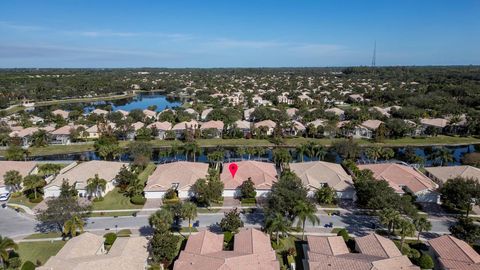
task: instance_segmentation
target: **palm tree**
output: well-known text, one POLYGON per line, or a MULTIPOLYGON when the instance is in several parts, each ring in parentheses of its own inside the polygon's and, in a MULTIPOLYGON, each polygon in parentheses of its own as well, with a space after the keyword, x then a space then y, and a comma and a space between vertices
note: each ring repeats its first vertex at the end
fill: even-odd
POLYGON ((91 194, 93 193, 95 196, 95 198, 101 197, 101 193, 105 191, 106 189, 107 182, 105 179, 99 178, 98 174, 95 174, 94 178, 90 178, 87 180, 87 184, 86 188, 88 193, 91 194))
POLYGON ((25 190, 33 190, 34 194, 34 198, 37 199, 37 189, 41 187, 46 183, 44 181, 40 176, 36 175, 28 175, 23 179, 23 183, 25 190))
POLYGON ((130 197, 132 197, 136 195, 140 195, 143 191, 145 186, 143 182, 137 177, 131 182, 129 184, 126 190, 126 194, 130 197))
POLYGON ((246 153, 248 156, 248 160, 250 160, 252 155, 254 155, 256 153, 256 149, 253 147, 247 147, 246 149, 246 153))
POLYGON ((435 149, 429 157, 432 159, 435 164, 439 164, 441 167, 444 164, 451 162, 453 162, 453 158, 452 151, 445 147, 439 147, 435 149))
POLYGON ((4 177, 4 183, 9 186, 11 187, 11 188, 14 192, 20 190, 21 185, 23 178, 22 180, 22 176, 18 171, 14 170, 10 170, 5 173, 3 177, 4 177))
POLYGON ((172 212, 164 208, 161 209, 157 211, 149 217, 149 225, 159 232, 167 232, 171 227, 173 223, 173 219, 174 219, 172 212))
POLYGON ((287 233, 291 228, 291 222, 285 217, 279 213, 275 213, 275 214, 276 215, 267 217, 265 223, 265 227, 266 231, 270 234, 275 233, 276 237, 276 243, 278 246, 279 242, 279 235, 282 234, 282 235, 287 233))
POLYGON ((189 235, 191 235, 191 220, 195 219, 197 216, 197 207, 194 203, 188 202, 187 202, 183 204, 182 209, 182 217, 188 219, 189 229, 189 235))
POLYGON ((237 147, 235 151, 238 156, 240 156, 241 159, 243 159, 243 155, 247 154, 246 153, 246 151, 245 147, 237 147))
POLYGON ((302 227, 302 240, 304 240, 304 237, 306 220, 310 221, 314 226, 316 223, 320 223, 320 220, 316 215, 317 210, 314 205, 305 201, 299 201, 295 207, 294 210, 296 214, 297 219, 298 217, 297 227, 302 227))
POLYGON ((302 144, 296 147, 297 159, 297 161, 299 157, 302 163, 303 161, 304 163, 304 156, 307 152, 308 154, 309 145, 305 144, 302 144))
POLYGON ((194 163, 196 160, 196 155, 200 152, 200 148, 198 144, 195 142, 189 142, 191 143, 186 143, 183 147, 183 148, 185 152, 185 157, 188 161, 188 157, 190 154, 193 158, 194 163))
POLYGON ((324 146, 319 145, 315 145, 312 150, 313 152, 313 157, 317 158, 319 160, 324 160, 324 159, 328 152, 327 151, 324 146))
POLYGON ((368 148, 365 153, 369 159, 373 160, 375 163, 382 155, 382 148, 377 146, 373 146, 375 147, 368 148))
POLYGON ((387 209, 382 209, 379 213, 380 220, 381 224, 385 225, 386 226, 389 234, 393 231, 395 227, 395 223, 397 222, 400 217, 400 213, 396 210, 389 208, 385 208, 387 209))
POLYGON ((18 249, 18 245, 11 239, 6 237, 5 238, 0 235, 0 266, 4 267, 4 262, 8 260, 9 258, 9 251, 12 250, 16 250, 18 249))
POLYGON ((401 218, 400 220, 399 218, 398 226, 400 230, 401 243, 400 244, 400 250, 402 253, 405 237, 414 234, 415 230, 415 226, 414 225, 410 220, 401 218))
POLYGON ((262 154, 263 156, 266 152, 266 151, 263 147, 256 147, 255 150, 256 155, 257 153, 257 157, 259 160, 262 154))
POLYGON ((84 230, 84 222, 80 216, 78 215, 73 215, 71 218, 64 223, 63 233, 66 235, 71 235, 69 236, 74 237, 77 235, 77 231, 80 230, 81 234, 84 230))
POLYGON ((385 160, 387 160, 393 158, 395 154, 394 150, 391 148, 382 148, 381 153, 381 158, 385 160))
POLYGON ((421 233, 424 232, 431 230, 432 226, 431 222, 425 217, 420 217, 413 220, 413 224, 414 224, 417 231, 418 231, 418 235, 417 240, 419 240, 421 233))
POLYGON ((209 161, 215 165, 215 170, 218 170, 219 168, 220 163, 224 160, 224 152, 222 151, 215 151, 213 152, 208 154, 207 157, 209 161))
POLYGON ((283 148, 279 148, 273 151, 273 159, 276 164, 279 165, 280 169, 283 170, 284 166, 290 162, 292 158, 288 150, 283 148))

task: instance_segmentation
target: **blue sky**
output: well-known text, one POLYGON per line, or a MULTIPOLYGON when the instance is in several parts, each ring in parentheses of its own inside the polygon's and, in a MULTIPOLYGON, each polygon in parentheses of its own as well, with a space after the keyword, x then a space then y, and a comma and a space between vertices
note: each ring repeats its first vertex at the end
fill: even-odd
POLYGON ((371 0, 314 1, 248 0, 238 1, 180 0, 176 1, 118 0, 43 0, 0 1, 0 67, 249 67, 310 66, 343 66, 370 65, 374 41, 377 41, 377 65, 447 65, 480 64, 480 0, 371 0))

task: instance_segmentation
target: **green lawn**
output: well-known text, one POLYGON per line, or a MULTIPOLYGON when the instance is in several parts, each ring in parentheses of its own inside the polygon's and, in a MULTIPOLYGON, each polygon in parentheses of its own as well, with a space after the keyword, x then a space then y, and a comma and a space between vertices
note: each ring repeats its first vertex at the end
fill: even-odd
POLYGON ((156 167, 154 163, 149 163, 145 169, 138 175, 138 178, 144 183, 146 182, 148 178, 154 171, 156 167))
POLYGON ((142 205, 135 205, 130 202, 130 198, 121 193, 117 192, 120 190, 118 188, 114 188, 113 190, 107 193, 104 197, 103 201, 96 202, 92 202, 92 210, 107 210, 130 209, 139 209, 143 207, 142 205))
POLYGON ((99 212, 91 213, 87 216, 92 217, 105 217, 122 216, 131 216, 135 213, 138 213, 138 211, 123 211, 121 212, 99 212))
POLYGON ((67 242, 61 241, 43 241, 39 242, 24 242, 18 243, 19 248, 18 252, 23 262, 28 260, 34 263, 38 260, 43 264, 52 256, 56 255, 59 251, 65 244, 67 242))
POLYGON ((22 194, 21 196, 15 197, 12 196, 9 200, 8 203, 13 203, 23 205, 28 207, 31 209, 37 205, 39 203, 31 203, 28 198, 24 195, 22 194))
POLYGON ((32 234, 24 238, 25 239, 38 239, 55 238, 62 237, 62 233, 60 232, 50 232, 46 233, 38 233, 32 234))
MULTIPOLYGON (((375 143, 371 141, 360 139, 355 140, 362 146, 370 146, 374 145, 385 146, 417 146, 440 145, 473 144, 480 144, 480 138, 468 137, 446 136, 440 135, 435 137, 421 138, 411 138, 409 137, 397 139, 390 139, 380 143, 375 143)), ((258 139, 220 139, 198 139, 197 142, 200 146, 205 147, 225 146, 226 147, 249 146, 256 146, 269 147, 274 146, 270 141, 258 139)), ((93 151, 93 141, 88 144, 82 145, 51 145, 44 147, 30 147, 29 150, 31 156, 62 154, 89 151, 93 151)), ((329 146, 336 141, 344 139, 336 138, 332 139, 328 138, 315 139, 299 137, 300 138, 290 138, 284 139, 284 146, 294 147, 311 141, 317 144, 329 146)), ((181 146, 183 142, 175 140, 174 141, 166 140, 151 140, 152 147, 168 147, 174 144, 181 146)), ((120 144, 121 147, 126 147, 129 142, 121 141, 120 144)), ((0 150, 0 156, 5 156, 5 150, 0 150)))

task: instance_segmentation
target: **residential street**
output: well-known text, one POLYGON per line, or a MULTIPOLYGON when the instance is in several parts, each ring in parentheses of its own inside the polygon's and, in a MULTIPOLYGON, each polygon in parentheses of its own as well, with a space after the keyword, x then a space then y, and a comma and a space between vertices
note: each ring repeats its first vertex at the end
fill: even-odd
MULTIPOLYGON (((324 214, 317 214, 321 221, 320 225, 316 224, 315 226, 307 222, 307 231, 315 232, 324 227, 324 225, 332 222, 334 227, 345 227, 350 232, 354 234, 361 235, 373 230, 379 224, 375 225, 377 218, 365 215, 356 215, 347 213, 340 216, 331 216, 324 214)), ((112 230, 125 228, 138 229, 143 233, 149 233, 151 229, 148 224, 148 215, 139 215, 136 217, 129 216, 111 217, 97 217, 87 219, 86 230, 112 230)), ((0 209, 0 234, 4 236, 13 237, 17 237, 31 234, 36 232, 35 227, 36 221, 12 210, 8 209, 0 209)), ((223 218, 224 214, 220 212, 218 213, 204 214, 200 214, 194 222, 198 221, 198 227, 203 228, 208 227, 213 230, 217 229, 216 224, 223 218)), ((430 218, 432 225, 431 233, 440 234, 448 233, 448 228, 454 222, 454 218, 430 218)), ((245 226, 262 227, 263 214, 260 210, 254 213, 242 215, 245 226)), ((182 227, 188 227, 188 222, 184 221, 182 227)))

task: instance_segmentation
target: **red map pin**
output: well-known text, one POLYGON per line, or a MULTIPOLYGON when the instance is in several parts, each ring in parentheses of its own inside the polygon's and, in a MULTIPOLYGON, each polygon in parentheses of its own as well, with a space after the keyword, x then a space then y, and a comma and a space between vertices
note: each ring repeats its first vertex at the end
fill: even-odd
POLYGON ((235 163, 231 163, 229 166, 229 170, 232 176, 232 178, 234 178, 236 173, 238 169, 238 165, 235 163))

